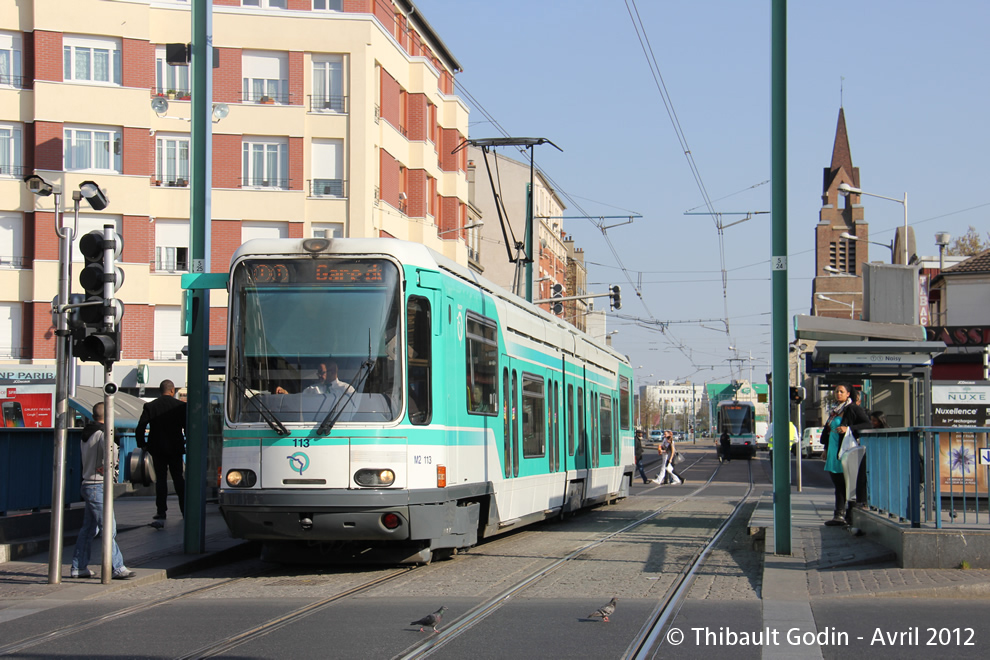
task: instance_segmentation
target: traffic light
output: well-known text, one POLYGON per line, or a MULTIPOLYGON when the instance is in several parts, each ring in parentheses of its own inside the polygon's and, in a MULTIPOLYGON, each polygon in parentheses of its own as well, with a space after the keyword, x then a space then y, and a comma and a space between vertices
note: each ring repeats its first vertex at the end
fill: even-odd
POLYGON ((619 285, 613 285, 610 289, 610 303, 611 309, 616 310, 621 309, 621 289, 619 285))
POLYGON ((86 262, 78 278, 85 293, 85 300, 70 316, 69 323, 73 338, 73 353, 79 360, 100 362, 106 366, 120 359, 120 321, 123 314, 123 304, 113 296, 124 280, 123 270, 116 263, 121 254, 123 241, 115 232, 113 225, 105 225, 103 230, 93 230, 80 238, 79 247, 86 262))
MULTIPOLYGON (((551 305, 552 313, 559 316, 563 311, 563 305, 561 301, 554 301, 551 305)), ((561 298, 563 288, 560 283, 556 283, 552 288, 552 298, 561 298)))
POLYGON ((807 392, 803 386, 793 387, 793 386, 789 388, 790 394, 790 400, 795 403, 799 403, 803 401, 807 392))

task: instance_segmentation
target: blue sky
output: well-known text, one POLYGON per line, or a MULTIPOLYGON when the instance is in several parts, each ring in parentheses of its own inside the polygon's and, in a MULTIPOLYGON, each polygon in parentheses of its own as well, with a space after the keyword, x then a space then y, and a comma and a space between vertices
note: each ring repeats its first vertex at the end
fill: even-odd
MULTIPOLYGON (((456 79, 512 137, 547 137, 563 149, 537 148, 537 163, 570 198, 568 214, 614 215, 632 211, 644 217, 603 233, 594 221, 568 220, 564 227, 585 250, 591 292, 605 292, 609 284, 623 285, 623 315, 648 322, 609 318, 614 347, 631 357, 639 379, 727 380, 731 358, 742 357, 743 376, 762 383, 770 355, 770 215, 760 215, 724 231, 731 343, 717 321, 725 316, 717 234, 711 217, 683 215, 703 202, 630 19, 631 0, 499 0, 416 0, 416 4, 465 69, 456 79), (665 334, 656 330, 653 321, 673 322, 665 334)), ((865 191, 898 199, 907 193, 910 224, 914 227, 919 255, 937 255, 933 234, 943 230, 960 237, 972 224, 985 239, 990 229, 990 131, 988 127, 990 2, 969 0, 935 3, 910 0, 838 1, 830 3, 791 2, 788 13, 788 182, 789 316, 810 311, 815 227, 821 205, 823 169, 829 165, 840 101, 840 81, 852 156, 865 191)), ((770 0, 636 0, 636 6, 687 143, 715 209, 724 212, 770 211, 770 0)), ((904 218, 901 204, 863 197, 872 240, 888 243, 904 218)), ((472 105, 471 137, 501 137, 501 133, 472 105)), ((871 245, 870 260, 889 261, 888 249, 871 245)), ((743 216, 723 216, 725 225, 743 216)))

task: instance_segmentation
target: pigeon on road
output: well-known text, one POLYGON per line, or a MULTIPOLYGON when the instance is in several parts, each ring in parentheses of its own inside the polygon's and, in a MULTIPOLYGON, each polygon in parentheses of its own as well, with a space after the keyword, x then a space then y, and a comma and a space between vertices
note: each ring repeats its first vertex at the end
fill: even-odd
POLYGON ((416 621, 411 622, 411 625, 418 625, 422 626, 419 630, 419 632, 423 632, 426 627, 431 627, 434 632, 439 632, 436 627, 441 621, 443 613, 447 608, 445 606, 441 606, 438 610, 416 621))
POLYGON ((609 616, 613 614, 616 608, 617 602, 617 597, 613 597, 608 603, 594 612, 588 615, 588 618, 600 616, 604 622, 609 622, 609 616))

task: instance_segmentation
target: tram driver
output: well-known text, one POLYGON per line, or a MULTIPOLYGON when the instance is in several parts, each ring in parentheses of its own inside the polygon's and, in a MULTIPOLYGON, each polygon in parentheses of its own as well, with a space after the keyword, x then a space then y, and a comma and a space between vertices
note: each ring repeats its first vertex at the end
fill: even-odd
MULTIPOLYGON (((354 387, 339 379, 337 362, 330 360, 319 362, 316 371, 317 381, 303 390, 303 394, 320 394, 324 395, 331 394, 336 399, 342 396, 348 396, 354 394, 354 387)), ((289 394, 285 388, 278 386, 275 390, 276 394, 289 394)))

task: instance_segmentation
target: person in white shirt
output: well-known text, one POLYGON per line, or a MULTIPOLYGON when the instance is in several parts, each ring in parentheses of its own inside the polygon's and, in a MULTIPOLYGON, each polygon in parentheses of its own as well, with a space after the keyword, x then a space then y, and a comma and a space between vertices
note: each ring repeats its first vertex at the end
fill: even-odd
POLYGON ((327 361, 319 364, 316 371, 317 379, 316 383, 304 389, 303 393, 308 394, 330 394, 334 395, 335 399, 344 396, 348 396, 354 393, 353 387, 345 382, 340 380, 338 376, 338 365, 332 361, 327 361))

